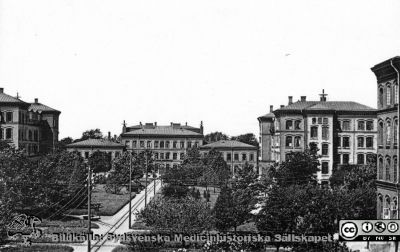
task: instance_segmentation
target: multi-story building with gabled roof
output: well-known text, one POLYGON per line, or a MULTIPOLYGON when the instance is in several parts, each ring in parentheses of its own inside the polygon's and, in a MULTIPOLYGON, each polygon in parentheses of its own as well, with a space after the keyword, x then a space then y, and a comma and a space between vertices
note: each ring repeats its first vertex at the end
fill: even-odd
POLYGON ((46 153, 54 149, 57 142, 58 142, 59 126, 59 116, 61 112, 39 102, 37 97, 33 103, 27 103, 18 98, 4 93, 4 89, 0 87, 1 135, 0 133, 0 138, 18 149, 24 149, 28 155, 36 155, 40 153, 46 153))
POLYGON ((319 101, 307 101, 305 95, 298 101, 293 103, 293 98, 289 95, 289 101, 287 106, 282 106, 266 115, 258 118, 260 126, 261 158, 261 165, 266 166, 272 163, 284 161, 290 152, 303 151, 308 147, 310 143, 316 143, 319 149, 321 168, 317 175, 318 180, 326 184, 332 173, 334 167, 344 164, 366 164, 368 155, 377 153, 377 113, 376 109, 351 101, 327 101, 326 96, 323 92, 319 101))
POLYGON ((198 147, 202 145, 204 136, 203 133, 203 126, 202 122, 199 128, 193 127, 186 124, 182 125, 178 123, 171 123, 170 125, 162 126, 156 124, 158 123, 151 123, 141 124, 134 126, 127 127, 124 121, 123 131, 121 135, 121 140, 128 151, 137 152, 137 153, 146 150, 150 150, 154 153, 154 157, 156 166, 161 166, 167 169, 180 164, 185 156, 187 149, 195 146, 198 147))
POLYGON ((378 128, 377 173, 377 190, 378 194, 377 207, 377 215, 378 219, 399 219, 398 208, 398 200, 400 195, 399 170, 398 160, 399 154, 398 142, 399 140, 399 126, 398 122, 399 114, 399 93, 400 65, 400 57, 398 56, 382 62, 371 68, 377 79, 377 95, 378 117, 378 128))

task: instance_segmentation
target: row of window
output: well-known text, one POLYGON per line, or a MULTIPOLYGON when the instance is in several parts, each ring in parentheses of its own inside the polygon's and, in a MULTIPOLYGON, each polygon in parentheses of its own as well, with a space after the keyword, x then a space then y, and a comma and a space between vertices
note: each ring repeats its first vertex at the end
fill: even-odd
POLYGON ((378 210, 379 214, 378 215, 378 219, 398 219, 398 202, 397 197, 393 197, 392 202, 391 199, 388 195, 385 196, 385 200, 383 200, 383 196, 380 194, 378 194, 378 210))
POLYGON ((299 130, 301 129, 300 124, 301 126, 301 120, 286 120, 286 130, 291 130, 296 129, 294 130, 299 130))
MULTIPOLYGON (((241 161, 254 161, 254 154, 250 154, 249 156, 249 160, 247 159, 248 155, 246 153, 242 153, 241 156, 241 161)), ((226 161, 232 161, 232 154, 231 153, 227 153, 226 156, 226 161)), ((233 158, 234 158, 233 160, 235 161, 239 161, 239 153, 234 153, 233 158)))
POLYGON ((23 130, 21 129, 17 132, 19 133, 18 138, 21 140, 27 141, 25 140, 32 141, 38 141, 39 139, 39 135, 38 130, 23 130))
MULTIPOLYGON (((357 157, 356 164, 362 165, 367 163, 367 161, 370 157, 371 156, 375 154, 366 154, 360 153, 355 156, 357 157)), ((346 153, 341 153, 343 154, 339 154, 341 159, 340 163, 343 164, 349 164, 350 156, 350 154, 346 153)))
POLYGON ((313 117, 312 120, 312 124, 328 124, 328 118, 323 118, 319 117, 317 118, 313 117))
POLYGON ((379 105, 381 109, 384 105, 390 106, 388 105, 397 104, 398 104, 398 84, 390 85, 390 83, 380 87, 378 92, 379 92, 378 99, 379 105), (383 94, 385 94, 385 90, 383 89, 386 89, 386 95, 383 94), (386 101, 383 100, 385 99, 386 101))
POLYGON ((13 122, 13 112, 3 112, 0 114, 1 116, 1 121, 6 123, 13 122))
POLYGON ((389 156, 384 157, 380 156, 379 158, 378 156, 378 179, 380 180, 384 180, 397 183, 398 181, 398 163, 397 156, 393 156, 392 158, 389 156))
MULTIPOLYGON (((171 149, 169 148, 178 149, 176 148, 184 149, 185 147, 185 141, 153 141, 143 141, 145 140, 139 141, 133 140, 132 143, 132 148, 146 148, 152 148, 159 149, 157 148, 164 149, 171 149)), ((187 148, 198 147, 199 147, 199 142, 195 141, 195 142, 186 141, 187 148)), ((125 146, 129 147, 130 143, 129 139, 128 141, 125 142, 125 146)))
MULTIPOLYGON (((311 126, 310 135, 311 139, 316 139, 318 138, 318 134, 319 126, 311 126)), ((329 139, 329 127, 327 126, 322 126, 322 139, 327 140, 329 139)))
MULTIPOLYGON (((374 146, 373 136, 358 136, 357 139, 357 147, 360 148, 373 148, 374 146)), ((339 136, 338 146, 344 148, 350 148, 350 137, 348 136, 339 136)))
POLYGON ((378 145, 383 145, 385 144, 389 146, 390 145, 392 140, 395 145, 397 145, 398 141, 398 120, 396 117, 393 121, 393 128, 392 125, 392 121, 388 118, 385 122, 381 121, 378 122, 378 130, 379 138, 378 136, 379 141, 378 145))

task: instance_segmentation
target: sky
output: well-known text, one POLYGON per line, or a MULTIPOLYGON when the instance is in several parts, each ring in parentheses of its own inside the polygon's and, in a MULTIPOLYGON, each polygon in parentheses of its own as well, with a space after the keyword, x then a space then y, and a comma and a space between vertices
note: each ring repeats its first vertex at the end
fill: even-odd
POLYGON ((105 133, 121 134, 124 119, 128 125, 150 122, 166 125, 176 121, 198 127, 203 120, 205 132, 221 131, 231 136, 251 132, 259 136, 258 117, 269 112, 269 106, 287 105, 289 95, 296 101, 306 95, 308 100, 318 100, 323 88, 328 95, 328 100, 354 101, 376 108, 376 78, 369 68, 400 53, 400 0, 337 0, 333 1, 315 0, 259 0, 238 1, 234 0, 118 0, 0 0, 0 85, 6 93, 14 96, 18 93, 23 101, 32 102, 36 97, 41 102, 60 111, 60 138, 70 136, 78 139, 86 129, 99 128, 105 133))

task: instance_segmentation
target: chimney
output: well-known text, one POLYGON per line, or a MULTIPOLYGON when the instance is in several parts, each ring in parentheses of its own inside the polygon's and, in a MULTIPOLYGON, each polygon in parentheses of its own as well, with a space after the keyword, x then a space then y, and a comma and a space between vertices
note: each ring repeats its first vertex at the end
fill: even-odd
POLYGON ((203 134, 204 132, 203 121, 201 121, 200 126, 200 134, 203 134))
POLYGON ((187 122, 185 122, 185 126, 187 126, 187 122))
POLYGON ((142 122, 140 122, 140 126, 142 126, 142 122))
POLYGON ((306 100, 306 96, 301 96, 301 102, 305 102, 306 100))
POLYGON ((124 119, 123 123, 123 127, 122 132, 125 133, 126 133, 126 123, 124 119))
POLYGON ((270 111, 272 114, 273 110, 273 105, 270 105, 270 111))
POLYGON ((170 125, 173 126, 173 122, 170 122, 170 125))
POLYGON ((154 122, 154 126, 157 127, 157 122, 154 122))
POLYGON ((0 88, 0 93, 4 93, 4 88, 0 88))
POLYGON ((288 96, 288 105, 291 105, 293 102, 293 96, 288 96))
POLYGON ((109 130, 108 135, 108 140, 111 140, 111 132, 109 130))
POLYGON ((320 101, 322 102, 326 102, 327 98, 326 97, 328 94, 325 93, 323 88, 322 93, 321 95, 320 93, 320 101))
POLYGON ((38 98, 36 98, 34 99, 35 103, 38 103, 38 98))

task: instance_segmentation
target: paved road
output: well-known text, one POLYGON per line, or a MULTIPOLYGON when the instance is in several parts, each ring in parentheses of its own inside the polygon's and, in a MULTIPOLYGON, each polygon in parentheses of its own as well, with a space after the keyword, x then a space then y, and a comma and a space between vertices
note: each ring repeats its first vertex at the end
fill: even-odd
MULTIPOLYGON (((106 235, 107 233, 122 234, 130 231, 129 226, 129 219, 127 214, 129 210, 129 203, 127 203, 122 209, 112 216, 101 216, 100 222, 93 222, 99 225, 99 229, 93 229, 93 234, 102 234, 106 235)), ((144 190, 136 196, 131 202, 132 206, 132 224, 136 218, 135 213, 136 213, 144 208, 145 202, 144 203, 145 190, 144 190)), ((99 248, 98 246, 94 247, 93 246, 97 241, 92 241, 92 251, 101 252, 106 252, 110 251, 117 246, 120 245, 120 241, 107 241, 99 248)), ((148 185, 147 189, 147 204, 153 198, 154 194, 154 181, 148 185)), ((80 244, 74 244, 72 247, 74 248, 74 252, 87 252, 87 242, 80 244)), ((160 181, 157 180, 155 184, 156 188, 156 193, 160 189, 161 185, 160 181)))

